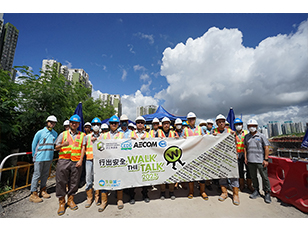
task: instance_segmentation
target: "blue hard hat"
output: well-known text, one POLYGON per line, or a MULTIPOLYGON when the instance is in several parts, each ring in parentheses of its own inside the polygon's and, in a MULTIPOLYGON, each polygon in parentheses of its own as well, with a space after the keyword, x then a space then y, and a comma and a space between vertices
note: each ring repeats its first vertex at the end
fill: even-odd
POLYGON ((234 124, 243 123, 243 122, 240 118, 236 118, 234 121, 234 124))
POLYGON ((184 127, 185 125, 188 126, 187 122, 185 121, 183 121, 182 124, 184 127))
POLYGON ((118 117, 115 115, 113 115, 109 120, 109 122, 120 122, 118 117))
POLYGON ((69 120, 75 122, 79 122, 80 123, 81 122, 81 118, 76 114, 72 116, 71 116, 69 120))
POLYGON ((96 123, 100 123, 101 125, 101 120, 97 117, 95 117, 91 122, 91 124, 96 123))

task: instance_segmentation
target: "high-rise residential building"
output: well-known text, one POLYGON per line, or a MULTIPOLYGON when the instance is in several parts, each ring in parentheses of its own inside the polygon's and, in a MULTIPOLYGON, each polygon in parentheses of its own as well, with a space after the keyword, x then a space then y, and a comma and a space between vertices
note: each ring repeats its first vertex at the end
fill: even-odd
POLYGON ((91 91, 89 95, 90 96, 92 92, 92 85, 89 79, 89 75, 82 69, 69 69, 67 66, 63 65, 55 60, 51 60, 46 59, 42 61, 42 71, 44 72, 47 70, 52 70, 52 67, 55 67, 58 74, 62 74, 67 80, 67 84, 79 82, 80 83, 87 88, 91 89, 91 91))
POLYGON ((90 81, 89 80, 89 75, 82 69, 68 69, 68 80, 75 83, 78 82, 85 86, 87 88, 91 88, 91 92, 92 90, 92 85, 90 81))
POLYGON ((265 135, 264 136, 268 139, 269 138, 267 126, 264 125, 261 129, 261 133, 265 135))
POLYGON ((55 67, 58 74, 60 74, 61 69, 62 65, 60 62, 58 62, 55 60, 44 59, 42 62, 42 72, 49 71, 51 71, 53 67, 55 67))
POLYGON ((8 22, 8 23, 4 24, 3 15, 4 14, 0 15, 0 64, 0 68, 7 71, 11 72, 13 64, 15 52, 16 49, 19 32, 15 26, 8 22))
POLYGON ((293 133, 292 130, 292 126, 293 122, 291 121, 285 121, 283 125, 282 123, 282 133, 285 134, 289 134, 293 133))
POLYGON ((148 105, 146 106, 141 106, 136 108, 136 117, 144 115, 151 114, 155 113, 158 107, 154 105, 148 105))
POLYGON ((99 95, 99 99, 103 100, 104 106, 113 106, 116 112, 115 114, 119 117, 122 115, 122 107, 121 98, 119 94, 113 94, 103 93, 99 95))
POLYGON ((268 133, 269 137, 275 136, 282 135, 282 130, 281 123, 278 121, 269 121, 268 125, 267 123, 268 133))

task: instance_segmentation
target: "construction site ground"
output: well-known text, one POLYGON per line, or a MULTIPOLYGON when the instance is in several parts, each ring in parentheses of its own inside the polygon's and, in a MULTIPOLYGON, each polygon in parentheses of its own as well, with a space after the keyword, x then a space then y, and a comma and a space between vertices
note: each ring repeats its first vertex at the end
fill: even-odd
MULTIPOLYGON (((188 189, 180 188, 175 190, 176 200, 171 200, 168 196, 168 188, 166 192, 167 196, 165 200, 160 200, 160 187, 158 186, 149 191, 150 203, 145 203, 142 199, 141 188, 136 188, 136 203, 133 205, 129 204, 129 196, 124 193, 124 209, 118 210, 116 203, 116 194, 114 191, 110 192, 106 209, 102 212, 98 212, 98 208, 94 202, 90 208, 85 208, 86 198, 85 186, 79 189, 75 197, 75 202, 78 206, 77 210, 73 211, 67 207, 65 214, 61 216, 57 216, 58 204, 58 200, 55 194, 55 178, 48 180, 47 192, 51 195, 51 199, 45 199, 40 203, 33 203, 29 201, 30 192, 29 188, 18 191, 14 193, 5 201, 1 202, 0 213, 0 218, 102 218, 308 218, 308 214, 304 213, 293 206, 285 203, 272 196, 272 203, 267 205, 262 197, 253 200, 249 198, 249 191, 239 193, 240 201, 240 206, 235 206, 232 202, 232 191, 228 189, 229 197, 223 202, 217 201, 220 194, 218 185, 212 185, 213 191, 206 190, 210 200, 205 201, 200 196, 197 182, 195 184, 194 199, 187 199, 188 189)), ((304 219, 306 225, 308 220, 304 219)))

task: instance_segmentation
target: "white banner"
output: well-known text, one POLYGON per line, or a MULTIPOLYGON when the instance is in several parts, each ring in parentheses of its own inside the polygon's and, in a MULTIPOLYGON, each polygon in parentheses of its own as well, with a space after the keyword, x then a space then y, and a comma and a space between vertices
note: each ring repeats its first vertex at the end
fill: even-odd
POLYGON ((153 138, 141 140, 122 139, 116 140, 99 140, 95 142, 93 146, 94 160, 94 186, 95 190, 102 189, 113 190, 150 185, 155 185, 165 183, 188 182, 202 180, 225 178, 238 178, 238 167, 236 154, 235 139, 233 135, 226 133, 215 136, 211 135, 199 136, 175 139, 176 138, 153 138))

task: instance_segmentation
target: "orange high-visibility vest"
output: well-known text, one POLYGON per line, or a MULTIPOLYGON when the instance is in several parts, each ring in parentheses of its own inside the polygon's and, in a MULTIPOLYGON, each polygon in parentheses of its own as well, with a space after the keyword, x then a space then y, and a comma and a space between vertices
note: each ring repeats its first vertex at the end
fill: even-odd
POLYGON ((61 148, 59 152, 59 159, 69 159, 75 162, 80 160, 81 154, 82 142, 84 138, 85 134, 85 133, 78 131, 78 133, 74 141, 73 139, 69 131, 70 130, 68 130, 63 133, 63 137, 62 142, 67 141, 69 142, 69 145, 61 148))
POLYGON ((195 130, 193 132, 191 128, 187 127, 185 128, 184 133, 186 137, 193 136, 202 135, 201 127, 200 126, 196 126, 195 130))
MULTIPOLYGON (((166 138, 165 134, 162 130, 158 130, 158 137, 161 137, 166 138)), ((169 133, 168 137, 170 138, 170 137, 174 138, 175 136, 175 135, 174 131, 169 131, 169 133)))
MULTIPOLYGON (((114 139, 123 139, 124 135, 124 133, 122 132, 118 132, 114 137, 114 139)), ((103 139, 111 139, 110 131, 108 132, 103 134, 103 139)))
MULTIPOLYGON (((130 137, 133 138, 137 138, 135 139, 139 138, 136 132, 134 131, 132 131, 130 137)), ((150 138, 151 137, 149 132, 145 132, 145 134, 141 137, 150 138)))
POLYGON ((241 138, 239 138, 239 137, 236 133, 236 147, 237 153, 245 152, 244 151, 244 138, 247 133, 248 135, 248 131, 244 130, 243 129, 241 136, 241 138))
MULTIPOLYGON (((150 132, 150 136, 153 137, 155 137, 155 130, 151 130, 150 132)), ((162 130, 160 129, 158 129, 157 132, 162 130)))
MULTIPOLYGON (((217 132, 215 133, 221 133, 218 128, 213 129, 217 132)), ((232 130, 233 129, 227 128, 227 133, 230 133, 232 130)))
POLYGON ((91 141, 92 135, 92 133, 88 138, 87 142, 86 151, 86 159, 89 160, 93 160, 93 142, 91 141))

